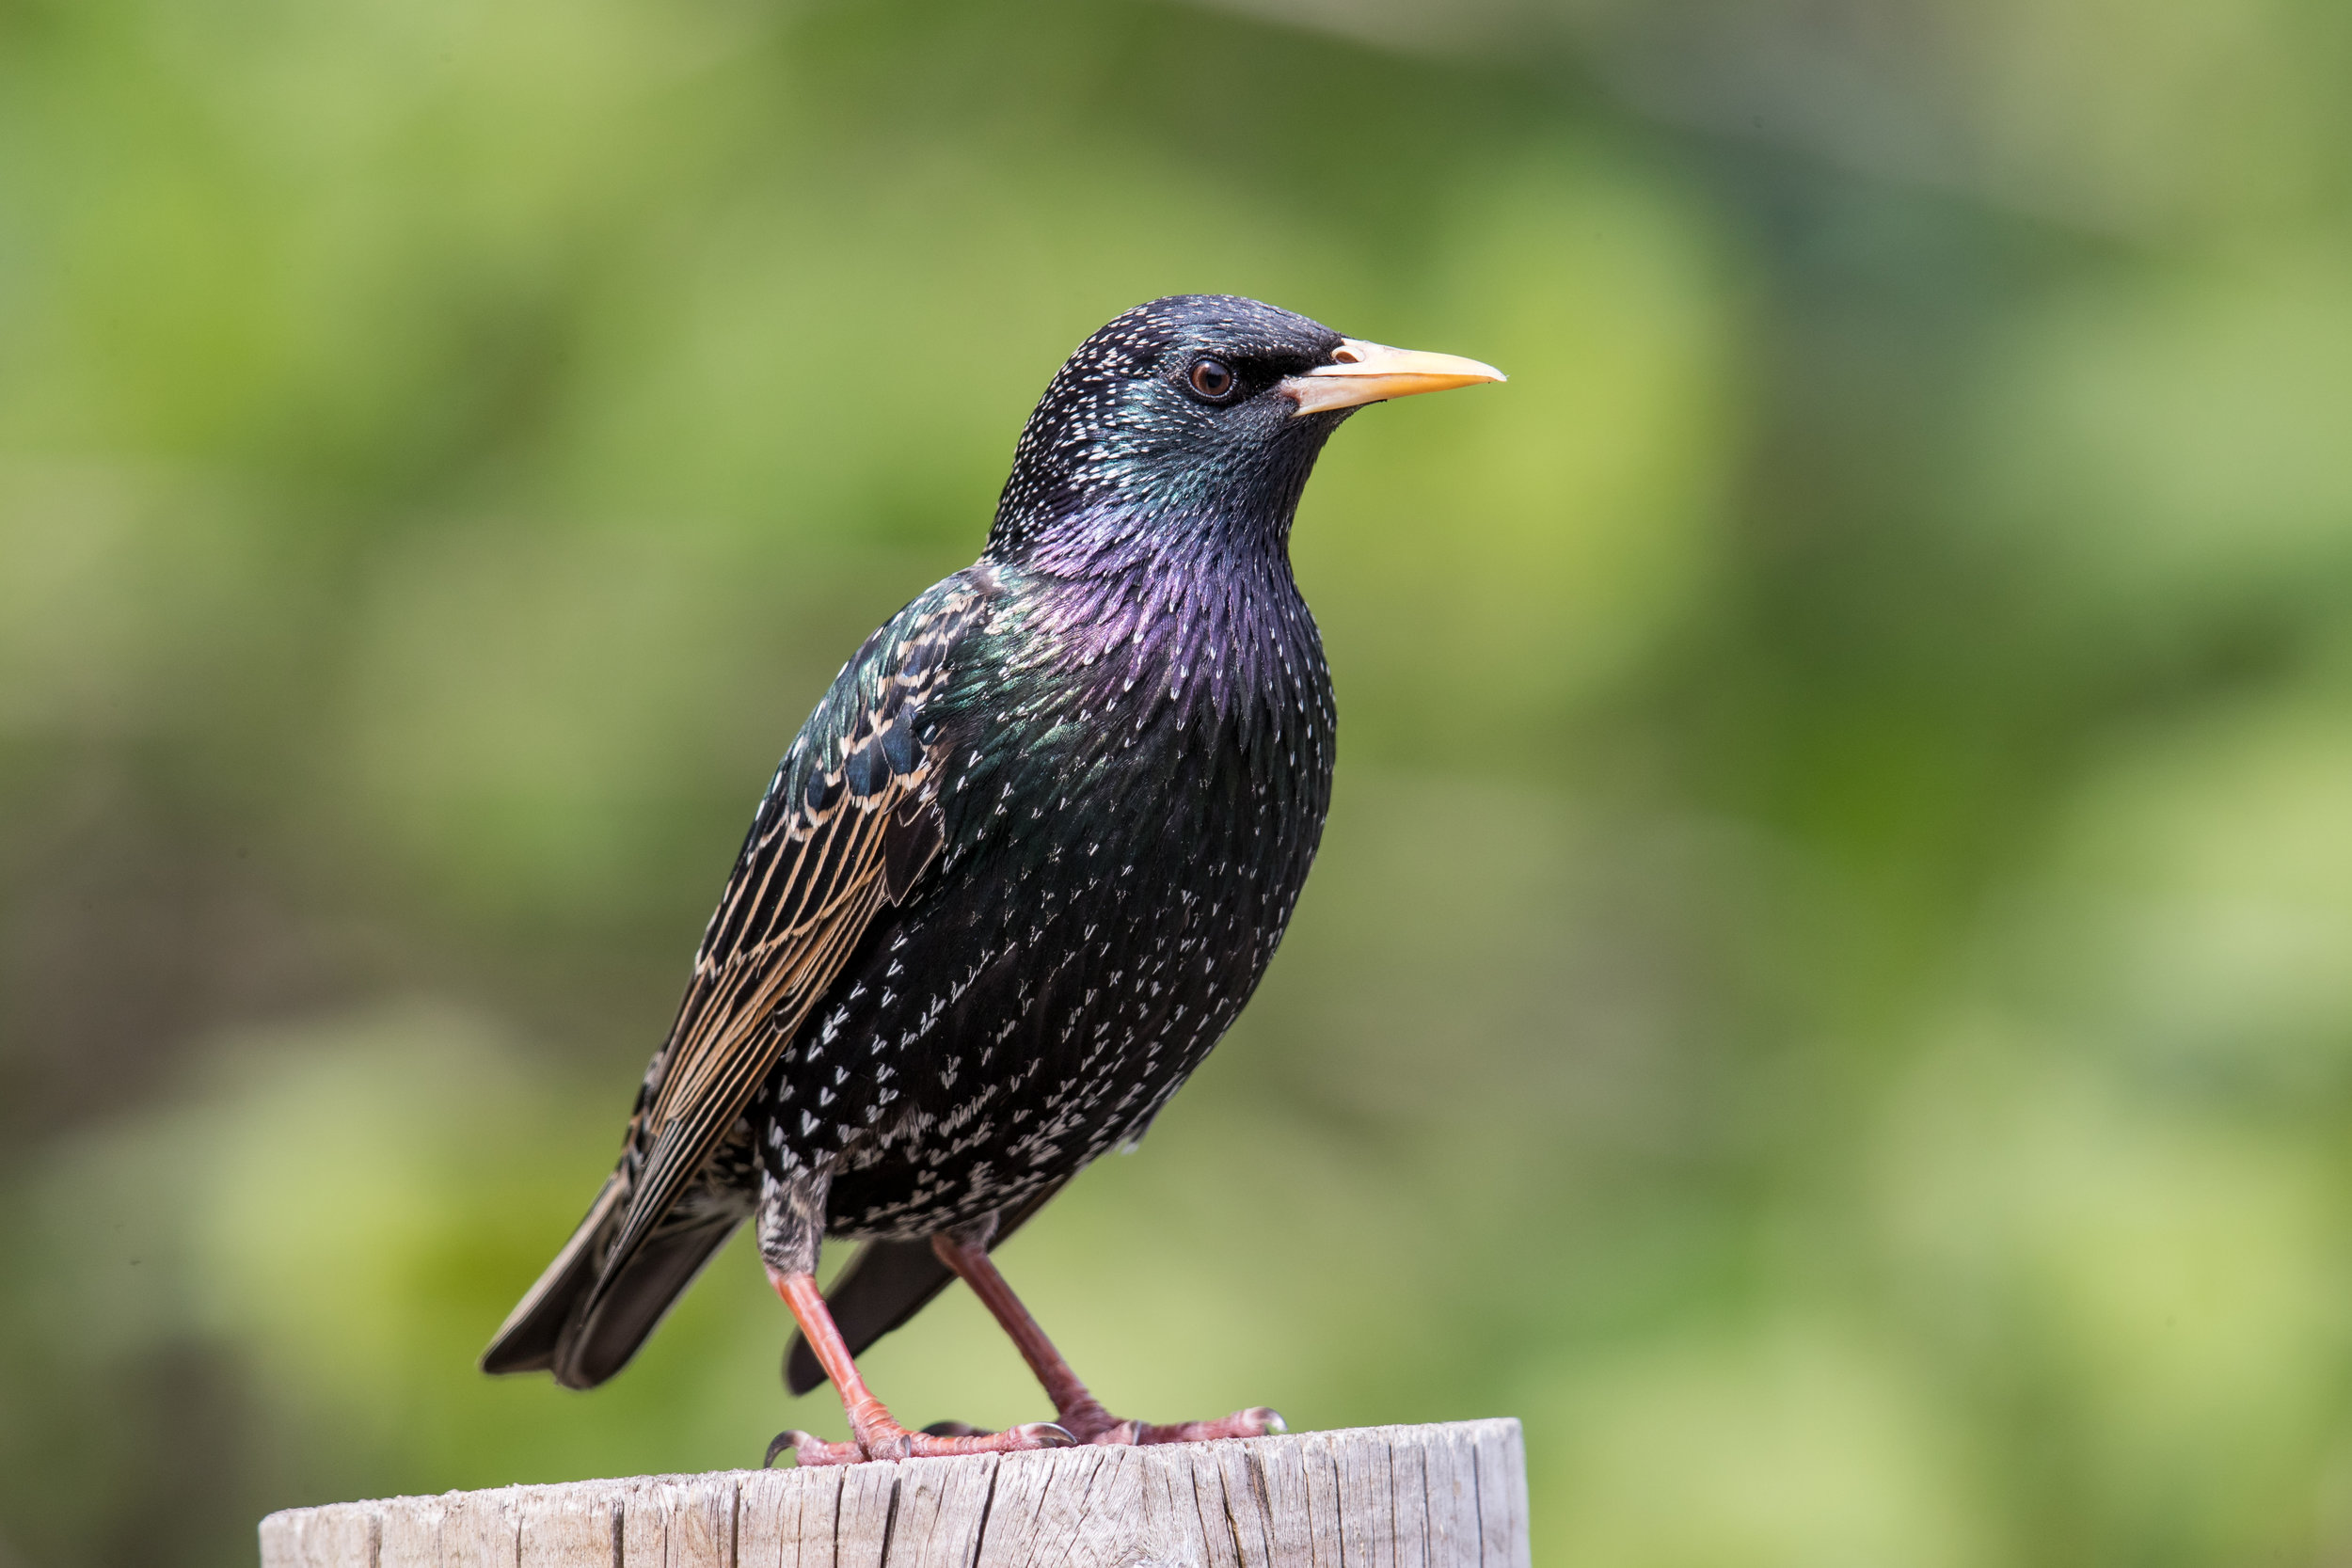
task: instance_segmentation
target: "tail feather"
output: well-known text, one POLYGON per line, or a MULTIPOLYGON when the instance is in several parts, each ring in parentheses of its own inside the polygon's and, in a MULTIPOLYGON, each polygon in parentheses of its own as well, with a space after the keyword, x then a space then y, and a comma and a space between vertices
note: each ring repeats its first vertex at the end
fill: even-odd
POLYGON ((675 1210, 607 1280, 607 1257, 627 1206, 624 1184, 616 1173, 607 1183, 571 1238, 501 1326, 481 1359, 483 1370, 496 1374, 548 1370, 565 1386, 584 1389, 602 1384, 625 1366, 678 1296, 745 1216, 736 1209, 704 1210, 686 1215, 675 1210))
POLYGON ((744 1217, 739 1212, 723 1210, 685 1218, 674 1213, 642 1242, 617 1274, 593 1298, 585 1316, 567 1323, 551 1363, 558 1383, 584 1390, 605 1382, 624 1367, 715 1252, 727 1241, 744 1217))
POLYGON ((617 1171, 609 1179, 571 1237, 500 1327, 480 1359, 481 1369, 486 1373, 502 1374, 552 1369, 564 1328, 576 1305, 596 1280, 626 1198, 625 1185, 617 1171))

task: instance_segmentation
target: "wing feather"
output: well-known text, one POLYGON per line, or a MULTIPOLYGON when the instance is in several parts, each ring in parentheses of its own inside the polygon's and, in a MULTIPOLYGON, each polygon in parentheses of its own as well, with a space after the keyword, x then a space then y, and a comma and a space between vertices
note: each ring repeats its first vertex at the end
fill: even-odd
POLYGON ((621 1169, 628 1195, 617 1235, 578 1315, 584 1320, 736 1124, 762 1082, 838 974, 881 909, 911 897, 945 843, 937 794, 948 758, 935 723, 926 726, 922 712, 947 672, 955 644, 985 610, 980 586, 952 578, 876 635, 844 671, 773 781, 709 927, 672 1033, 649 1070, 621 1169))

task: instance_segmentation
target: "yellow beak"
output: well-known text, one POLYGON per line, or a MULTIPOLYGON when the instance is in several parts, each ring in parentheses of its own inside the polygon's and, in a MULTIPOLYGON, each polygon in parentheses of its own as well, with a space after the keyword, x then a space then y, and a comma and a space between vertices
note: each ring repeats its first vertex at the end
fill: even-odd
POLYGON ((1488 382, 1504 382, 1508 377, 1489 365, 1454 356, 1400 349, 1355 340, 1343 340, 1329 363, 1280 382, 1278 388, 1296 400, 1295 416, 1359 405, 1368 403, 1488 382))

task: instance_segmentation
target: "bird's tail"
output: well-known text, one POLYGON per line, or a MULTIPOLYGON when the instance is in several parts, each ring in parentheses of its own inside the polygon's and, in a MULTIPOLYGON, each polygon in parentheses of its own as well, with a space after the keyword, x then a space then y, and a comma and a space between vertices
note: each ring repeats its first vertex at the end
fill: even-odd
POLYGON ((596 1289, 627 1207, 627 1186, 618 1172, 609 1180, 573 1235, 503 1323, 480 1359, 483 1371, 496 1374, 546 1370, 565 1386, 589 1389, 607 1380, 624 1367, 677 1297, 744 1216, 733 1209, 675 1210, 644 1241, 600 1292, 596 1289))

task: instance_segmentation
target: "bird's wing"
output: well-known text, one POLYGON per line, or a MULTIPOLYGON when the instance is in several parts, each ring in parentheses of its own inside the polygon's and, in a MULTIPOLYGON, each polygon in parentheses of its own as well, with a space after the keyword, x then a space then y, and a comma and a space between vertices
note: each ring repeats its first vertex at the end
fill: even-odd
POLYGON ((984 612, 986 595, 968 577, 958 577, 918 598, 872 637, 844 669, 776 772, 707 929, 673 1031, 648 1069, 622 1165, 628 1193, 614 1241, 578 1315, 586 1318, 739 1117, 756 1088, 847 960, 879 910, 906 900, 945 844, 937 796, 946 763, 937 721, 925 712, 946 675, 955 645, 984 612))
MULTIPOLYGON (((882 1337, 907 1323, 954 1280, 954 1273, 939 1259, 929 1241, 878 1240, 865 1243, 826 1292, 827 1305, 851 1356, 860 1354, 882 1337)), ((803 1336, 796 1331, 785 1355, 785 1381, 791 1395, 802 1396, 823 1385, 829 1378, 803 1336)), ((992 1252, 1061 1190, 1068 1178, 1051 1183, 1022 1203, 1001 1212, 988 1246, 992 1252)))

